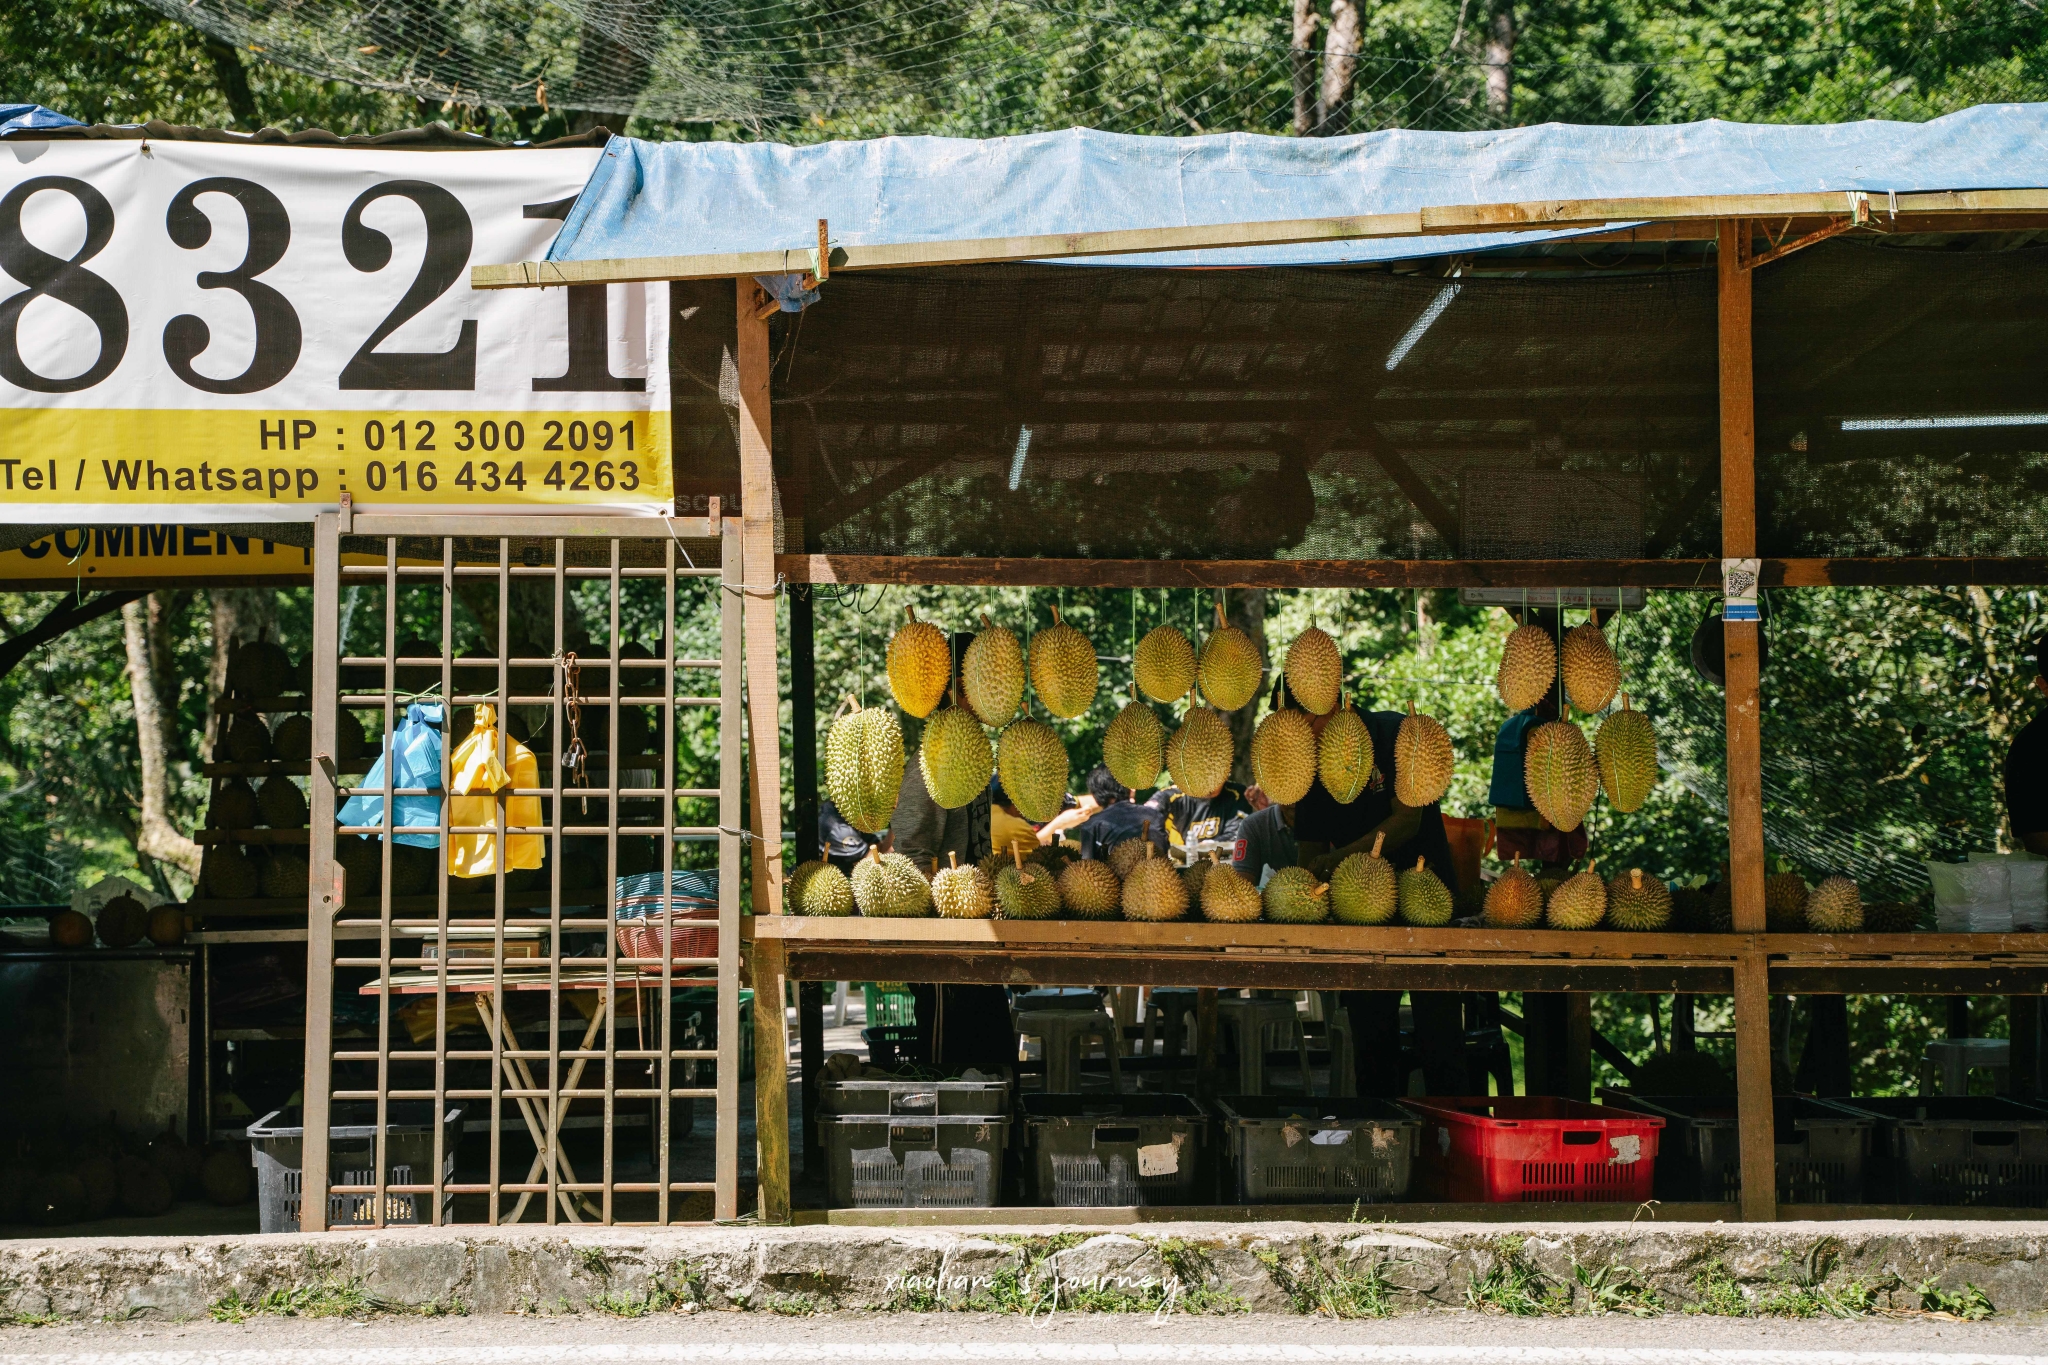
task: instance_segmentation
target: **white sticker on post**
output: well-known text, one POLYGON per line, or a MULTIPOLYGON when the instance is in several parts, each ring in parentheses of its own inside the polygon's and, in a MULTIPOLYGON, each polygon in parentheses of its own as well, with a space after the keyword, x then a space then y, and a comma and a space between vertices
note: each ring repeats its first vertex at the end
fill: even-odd
POLYGON ((1162 1143, 1152 1145, 1140 1146, 1137 1150, 1139 1176, 1144 1177, 1176 1174, 1178 1170, 1178 1143, 1162 1143))
POLYGON ((1754 558, 1723 558, 1724 621, 1752 622, 1760 620, 1759 594, 1761 560, 1754 558))

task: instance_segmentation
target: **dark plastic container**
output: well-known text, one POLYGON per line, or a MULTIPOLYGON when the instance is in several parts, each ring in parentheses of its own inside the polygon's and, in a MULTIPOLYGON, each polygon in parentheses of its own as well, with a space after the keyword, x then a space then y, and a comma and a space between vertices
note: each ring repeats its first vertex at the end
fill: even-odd
POLYGON ((1236 1197, 1243 1203, 1307 1204, 1399 1201, 1408 1194, 1421 1120, 1392 1101, 1364 1098, 1287 1098, 1257 1095, 1230 1097, 1216 1101, 1226 1160, 1234 1175, 1236 1197))
MULTIPOLYGON (((1852 1204, 1866 1201, 1866 1161, 1876 1120, 1825 1101, 1781 1094, 1773 1103, 1775 1170, 1778 1202, 1793 1204, 1852 1204)), ((1655 1191, 1658 1198, 1675 1201, 1734 1202, 1740 1198, 1741 1181, 1736 1100, 1732 1097, 1641 1096, 1622 1090, 1602 1090, 1609 1103, 1665 1118, 1669 1126, 1655 1191)))
POLYGON ((1209 1120, 1196 1102, 1182 1095, 1136 1096, 1050 1093, 1021 1096, 1027 1153, 1025 1160, 1033 1198, 1038 1204, 1062 1207, 1114 1207, 1185 1204, 1196 1201, 1209 1120))
POLYGON ((1942 1096, 1838 1099, 1830 1103, 1875 1119, 1877 1128, 1872 1146, 1873 1198, 1897 1204, 2048 1208, 2048 1112, 2001 1097, 1942 1096))

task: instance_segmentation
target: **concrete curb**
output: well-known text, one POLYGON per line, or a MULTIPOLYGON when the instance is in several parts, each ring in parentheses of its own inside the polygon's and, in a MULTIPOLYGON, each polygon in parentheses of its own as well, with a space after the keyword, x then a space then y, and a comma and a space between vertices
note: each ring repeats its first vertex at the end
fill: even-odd
POLYGON ((1140 1233, 1046 1226, 895 1229, 847 1227, 411 1229, 317 1235, 23 1240, 0 1244, 0 1322, 194 1317, 281 1310, 296 1296, 298 1311, 532 1313, 764 1310, 792 1313, 831 1310, 1057 1309, 1302 1312, 1363 1305, 1392 1311, 1468 1306, 1468 1293, 1530 1296, 1548 1311, 1656 1310, 1829 1311, 1828 1305, 1920 1308, 1923 1282, 1954 1293, 1976 1285, 2004 1317, 2048 1311, 2048 1222, 1875 1222, 1602 1226, 1532 1222, 1517 1224, 1151 1224, 1140 1233))

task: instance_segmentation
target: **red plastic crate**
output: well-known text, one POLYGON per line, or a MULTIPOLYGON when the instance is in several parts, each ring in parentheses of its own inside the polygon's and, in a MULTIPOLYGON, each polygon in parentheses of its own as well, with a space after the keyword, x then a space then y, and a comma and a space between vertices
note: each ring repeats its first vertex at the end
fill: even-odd
POLYGON ((1401 1101, 1425 1121, 1416 1165, 1421 1189, 1432 1197, 1452 1202, 1638 1202, 1650 1198, 1662 1119, 1603 1106, 1550 1097, 1482 1096, 1401 1101))

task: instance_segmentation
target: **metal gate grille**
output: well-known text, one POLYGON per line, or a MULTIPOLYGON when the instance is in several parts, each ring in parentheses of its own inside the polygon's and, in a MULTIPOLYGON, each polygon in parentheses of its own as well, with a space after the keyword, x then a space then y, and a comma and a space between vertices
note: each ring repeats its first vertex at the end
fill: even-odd
MULTIPOLYGON (((312 823, 304 1185, 333 1191, 329 1124, 373 1127, 376 1210, 409 1202, 435 1222, 663 1222, 736 1216, 740 1066, 741 615, 739 521, 686 519, 628 526, 613 518, 328 517, 316 527, 312 823), (431 1141, 430 1183, 398 1183, 386 1149, 431 1141), (684 1120, 712 1100, 710 1151, 684 1120)), ((329 1201, 303 1201, 309 1230, 329 1201)))

